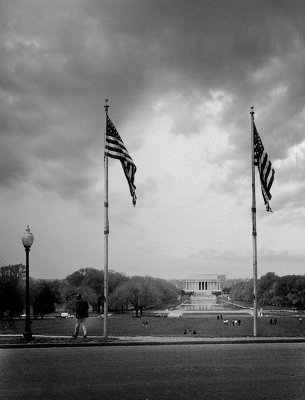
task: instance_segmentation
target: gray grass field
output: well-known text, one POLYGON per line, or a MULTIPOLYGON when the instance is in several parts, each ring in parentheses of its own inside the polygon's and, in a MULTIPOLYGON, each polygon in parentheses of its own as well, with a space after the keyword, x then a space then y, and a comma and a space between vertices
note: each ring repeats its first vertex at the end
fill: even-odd
MULTIPOLYGON (((108 336, 183 336, 188 335, 190 330, 196 332, 196 337, 244 337, 253 335, 253 318, 249 315, 223 315, 223 319, 229 319, 229 324, 225 325, 222 320, 217 320, 216 315, 183 315, 182 318, 171 318, 155 317, 147 315, 137 319, 130 315, 111 314, 108 319, 108 336), (232 320, 241 320, 240 325, 233 326, 232 320), (143 322, 147 322, 147 328, 143 322)), ((300 323, 297 316, 277 316, 277 325, 270 325, 270 317, 258 317, 258 323, 257 336, 266 337, 300 337, 305 336, 305 320, 300 323)), ((68 319, 46 318, 44 319, 32 320, 31 327, 34 336, 38 335, 63 336, 72 335, 75 322, 74 318, 68 319)), ((103 318, 96 316, 92 316, 87 319, 87 324, 88 336, 103 336, 103 327, 104 323, 103 318)), ((25 320, 13 320, 11 326, 6 322, 0 328, 0 335, 6 334, 23 335, 25 320)))

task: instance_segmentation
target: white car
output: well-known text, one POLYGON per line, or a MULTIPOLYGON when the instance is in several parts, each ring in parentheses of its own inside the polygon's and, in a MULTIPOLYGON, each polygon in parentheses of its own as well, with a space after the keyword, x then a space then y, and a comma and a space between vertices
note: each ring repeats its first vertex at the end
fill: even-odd
POLYGON ((61 318, 74 318, 74 315, 72 314, 67 313, 69 312, 62 312, 60 315, 61 318))

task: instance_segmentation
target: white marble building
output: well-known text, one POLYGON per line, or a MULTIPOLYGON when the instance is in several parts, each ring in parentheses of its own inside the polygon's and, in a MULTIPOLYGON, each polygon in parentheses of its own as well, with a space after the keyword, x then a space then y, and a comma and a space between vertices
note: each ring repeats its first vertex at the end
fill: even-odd
POLYGON ((190 278, 186 279, 185 284, 185 292, 192 292, 200 294, 216 292, 222 291, 224 285, 225 279, 225 275, 207 274, 204 275, 200 275, 194 278, 190 278))

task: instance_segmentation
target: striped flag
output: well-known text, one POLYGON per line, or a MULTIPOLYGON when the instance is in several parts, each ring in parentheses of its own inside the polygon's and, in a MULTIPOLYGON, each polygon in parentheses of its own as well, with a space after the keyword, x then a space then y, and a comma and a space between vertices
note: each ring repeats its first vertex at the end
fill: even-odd
POLYGON ((132 198, 133 205, 135 206, 137 198, 135 193, 136 187, 134 184, 134 177, 137 169, 124 144, 120 136, 107 114, 106 139, 105 152, 105 156, 121 160, 121 164, 127 180, 132 198))
POLYGON ((270 191, 271 187, 273 183, 275 172, 273 168, 271 163, 268 158, 268 154, 265 151, 260 137, 256 129, 254 122, 253 121, 254 135, 254 163, 258 168, 261 184, 262 194, 265 204, 267 211, 272 212, 269 202, 272 197, 270 191))

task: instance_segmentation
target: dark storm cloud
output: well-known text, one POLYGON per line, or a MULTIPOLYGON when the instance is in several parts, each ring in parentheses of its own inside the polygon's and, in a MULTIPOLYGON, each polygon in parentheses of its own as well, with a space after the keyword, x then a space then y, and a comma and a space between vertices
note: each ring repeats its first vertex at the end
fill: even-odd
MULTIPOLYGON (((247 164, 249 117, 249 106, 255 104, 258 129, 264 133, 264 142, 274 160, 284 157, 289 147, 303 140, 302 110, 305 87, 301 84, 304 74, 304 29, 305 5, 303 1, 210 1, 125 1, 110 0, 106 1, 21 1, 1 3, 1 46, 2 60, 0 70, 1 129, 0 134, 1 150, 4 154, 0 176, 0 185, 13 186, 21 179, 34 179, 35 186, 57 191, 62 197, 76 196, 92 184, 92 169, 99 159, 98 148, 102 153, 102 136, 104 120, 103 107, 105 97, 110 97, 111 106, 110 115, 119 126, 124 126, 130 118, 135 124, 130 150, 142 145, 136 139, 146 133, 143 122, 152 117, 154 101, 177 95, 181 97, 181 110, 187 105, 190 111, 186 118, 192 119, 191 111, 198 103, 213 99, 213 91, 219 91, 232 99, 217 115, 218 124, 228 131, 232 152, 214 161, 220 164, 231 158, 241 165, 247 164), (52 164, 57 164, 56 169, 64 171, 60 179, 54 179, 52 164), (36 163, 44 170, 43 174, 31 172, 36 163), (7 137, 16 137, 16 147, 11 144, 7 137), (76 180, 75 170, 83 170, 76 180)), ((200 133, 200 120, 194 119, 191 125, 179 120, 173 121, 172 132, 185 134, 200 133)), ((227 169, 232 188, 240 174, 240 169, 233 165, 227 169)))

